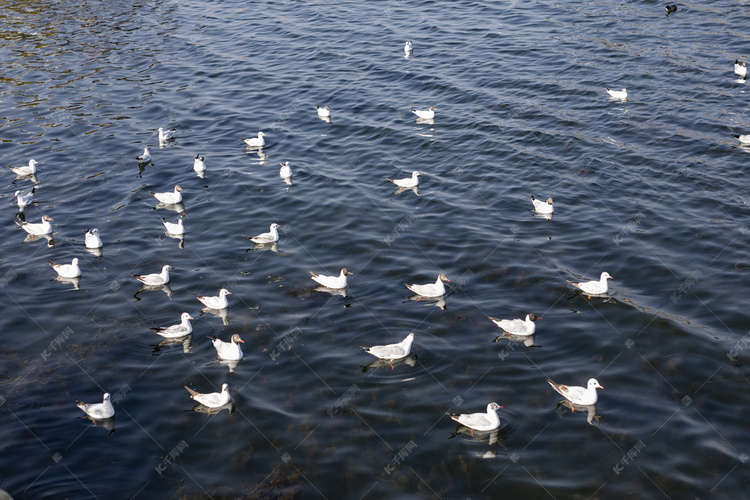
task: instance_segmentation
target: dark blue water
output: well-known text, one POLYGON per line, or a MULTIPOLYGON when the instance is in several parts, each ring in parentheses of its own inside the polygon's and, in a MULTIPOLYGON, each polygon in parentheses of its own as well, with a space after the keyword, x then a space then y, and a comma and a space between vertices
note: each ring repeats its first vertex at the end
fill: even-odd
POLYGON ((403 2, 1 2, 0 151, 7 166, 40 161, 36 180, 3 173, 0 345, 0 486, 17 498, 625 498, 738 498, 748 487, 748 318, 744 303, 748 283, 747 153, 730 134, 750 133, 748 86, 732 73, 732 61, 750 56, 749 14, 741 3, 690 2, 668 17, 659 2, 403 2), (592 376, 604 386, 596 410, 571 412, 544 380, 580 385, 592 376), (24 242, 12 193, 36 185, 36 202, 23 213, 32 222, 47 214, 55 218, 53 238, 24 242), (493 400, 504 406, 499 433, 471 436, 444 413, 481 411, 493 400), (229 383, 235 408, 210 415, 194 411, 184 385, 210 393, 229 383), (528 342, 505 338, 486 316, 516 318, 531 312, 544 317, 528 342), (389 367, 359 348, 398 341, 414 331, 413 359, 389 367), (93 426, 75 406, 76 398, 95 403, 105 391, 114 395, 115 427, 93 426), (432 283, 441 271, 452 280, 445 301, 411 301, 404 283, 432 283), (240 333, 246 358, 232 368, 216 363, 210 335, 226 339, 240 333), (307 270, 336 275, 343 266, 354 272, 346 296, 316 291, 307 270), (195 317, 193 336, 185 342, 166 344, 148 328, 176 323, 183 311, 195 317), (594 279, 604 270, 613 276, 609 299, 577 295, 566 280, 594 279), (157 272, 165 263, 174 267, 170 290, 142 290, 130 275, 157 272), (226 316, 203 312, 194 294, 215 295, 222 286, 232 291, 226 316), (60 282, 46 261, 67 262, 79 257, 83 275, 78 285, 60 282), (254 248, 242 235, 264 233, 273 221, 283 225, 281 239, 274 248, 254 248), (184 188, 184 206, 175 211, 157 206, 149 191, 171 191, 177 183, 184 188), (424 172, 419 191, 396 193, 386 178, 407 177, 413 169, 424 172), (100 257, 83 249, 83 230, 98 227, 105 243, 100 257), (532 214, 529 195, 556 200, 551 221, 532 214), (161 217, 186 225, 184 240, 165 237, 161 217), (410 108, 437 107, 435 123, 417 123, 410 108), (238 136, 250 137, 266 132, 264 151, 247 150, 238 136), (178 137, 160 148, 155 129, 174 126, 178 137), (289 161, 295 174, 291 187, 277 175, 280 162, 289 161), (603 86, 629 89, 627 102, 608 99, 603 86), (196 154, 205 155, 207 171, 202 179, 191 168, 196 154), (134 158, 148 145, 154 162, 140 169, 134 158), (316 117, 315 107, 331 106, 331 124, 316 117), (416 47, 408 59, 401 48, 409 37, 416 47))

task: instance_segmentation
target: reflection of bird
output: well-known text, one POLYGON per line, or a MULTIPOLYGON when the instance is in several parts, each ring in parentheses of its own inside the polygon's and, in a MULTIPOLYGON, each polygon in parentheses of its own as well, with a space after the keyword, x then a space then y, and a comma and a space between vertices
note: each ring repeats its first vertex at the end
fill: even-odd
POLYGON ((55 220, 47 215, 43 215, 41 223, 36 223, 20 222, 16 221, 17 226, 18 225, 28 233, 32 235, 46 235, 52 233, 52 224, 49 222, 55 220))
POLYGON ((624 87, 621 91, 611 90, 607 87, 605 87, 605 88, 608 93, 612 98, 621 99, 623 100, 627 98, 627 92, 625 88, 624 87))
POLYGON ((147 163, 151 161, 151 155, 147 146, 146 148, 145 146, 143 154, 137 156, 136 158, 139 163, 147 163))
POLYGON ((212 341, 213 345, 215 348, 220 359, 229 360, 241 360, 244 355, 239 344, 244 342, 240 337, 238 333, 231 336, 231 342, 226 342, 214 337, 212 341))
POLYGON ((585 282, 578 282, 578 283, 567 281, 587 294, 594 295, 606 294, 608 290, 608 284, 607 279, 613 279, 607 272, 602 272, 598 281, 596 280, 585 282))
POLYGON ((169 281, 169 272, 172 268, 168 265, 164 265, 160 273, 156 273, 145 275, 131 275, 146 285, 153 286, 157 286, 167 284, 169 281))
POLYGON ((189 321, 193 319, 188 312, 183 312, 181 315, 181 323, 165 327, 150 328, 159 335, 165 338, 178 338, 183 337, 192 333, 192 325, 189 321))
POLYGON ((414 334, 410 333, 407 337, 400 342, 393 344, 368 347, 361 346, 365 351, 381 359, 390 360, 394 360, 404 358, 410 354, 411 349, 414 338, 414 334))
POLYGON ((417 115, 417 117, 424 119, 432 119, 435 117, 435 113, 436 109, 434 106, 430 106, 428 110, 422 110, 412 109, 412 112, 417 115))
POLYGON ((192 399, 210 408, 215 408, 223 406, 229 402, 231 398, 228 389, 228 384, 223 383, 221 392, 209 393, 202 394, 186 386, 185 387, 190 394, 192 399))
POLYGON ((338 276, 321 275, 312 271, 309 271, 314 281, 328 288, 335 289, 342 289, 348 287, 347 276, 355 274, 343 268, 338 276))
POLYGON ((411 178, 395 179, 386 179, 400 187, 409 188, 413 187, 418 186, 419 182, 418 176, 423 174, 418 171, 413 171, 411 178))
POLYGON ((17 199, 17 204, 19 208, 23 208, 29 205, 33 202, 35 190, 35 186, 29 191, 25 193, 18 189, 13 196, 17 199))
POLYGON ((240 137, 240 139, 244 141, 248 147, 262 148, 265 144, 264 137, 267 135, 263 133, 265 132, 259 131, 256 138, 246 138, 240 137))
POLYGON ((550 214, 554 212, 553 199, 550 197, 545 200, 547 201, 543 201, 536 199, 532 194, 531 198, 534 208, 537 213, 546 214, 550 214))
POLYGON ((111 402, 109 393, 105 393, 103 396, 103 402, 99 403, 89 404, 76 400, 77 406, 82 410, 90 417, 96 419, 105 419, 113 417, 115 413, 115 411, 111 402))
POLYGON ((90 249, 99 248, 103 246, 101 239, 99 235, 99 231, 97 228, 93 228, 87 230, 85 234, 85 247, 90 249))
POLYGON ((166 204, 179 204, 182 200, 182 191, 185 191, 178 185, 176 185, 173 192, 167 192, 157 193, 150 191, 148 192, 152 195, 159 201, 166 204))
POLYGON ((494 402, 488 404, 486 413, 460 414, 448 414, 451 418, 461 424, 474 430, 483 431, 490 431, 500 427, 500 420, 497 414, 497 410, 503 408, 503 407, 494 402))
POLYGON ((228 301, 225 295, 232 294, 228 290, 221 288, 218 296, 203 296, 199 294, 196 294, 199 301, 207 307, 211 309, 224 309, 228 307, 228 301))
POLYGON ((273 243, 279 240, 279 236, 277 228, 284 227, 280 225, 275 223, 271 223, 269 232, 260 234, 256 236, 250 236, 242 235, 255 243, 264 244, 273 243))
POLYGON ((580 405, 593 405, 597 403, 598 397, 596 390, 598 388, 603 389, 596 379, 592 378, 588 380, 587 387, 575 386, 569 386, 556 383, 549 379, 547 381, 553 388, 556 391, 572 403, 580 405))
POLYGON ((37 170, 35 166, 39 163, 35 160, 30 158, 28 166, 16 167, 7 167, 12 171, 19 176, 29 176, 35 174, 37 170))
POLYGON ((523 335, 534 335, 536 326, 534 321, 543 319, 533 314, 527 314, 525 320, 517 319, 508 320, 506 319, 499 319, 492 317, 487 317, 491 320, 499 327, 510 334, 522 336, 523 335))
POLYGON ((78 263, 78 258, 73 258, 70 264, 57 264, 48 259, 48 261, 52 268, 57 272, 60 277, 65 278, 75 278, 81 276, 81 272, 78 263))
POLYGON ((408 289, 417 294, 426 297, 438 297, 446 294, 444 282, 448 282, 450 281, 445 274, 441 273, 438 277, 435 283, 418 285, 420 284, 404 284, 408 289))

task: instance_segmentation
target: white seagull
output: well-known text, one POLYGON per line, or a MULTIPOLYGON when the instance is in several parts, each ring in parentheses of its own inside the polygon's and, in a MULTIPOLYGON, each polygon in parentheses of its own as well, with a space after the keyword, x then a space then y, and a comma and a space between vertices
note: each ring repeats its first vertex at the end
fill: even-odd
POLYGON ((170 278, 169 275, 169 271, 173 268, 168 265, 164 265, 160 273, 156 273, 145 275, 130 275, 132 276, 140 281, 144 284, 150 286, 157 286, 164 285, 168 283, 170 278))
POLYGON ((32 235, 47 235, 52 233, 52 225, 50 221, 55 220, 47 215, 43 215, 41 223, 36 223, 20 222, 16 221, 17 226, 18 225, 28 233, 32 235))
POLYGON ((77 406, 91 418, 101 420, 110 418, 115 415, 115 411, 111 402, 109 393, 105 393, 103 396, 103 403, 86 404, 76 399, 77 406))
POLYGON ((531 198, 534 208, 537 213, 544 214, 551 214, 554 212, 553 199, 550 197, 544 201, 537 199, 532 195, 531 198))
POLYGON ((219 310, 224 309, 228 307, 228 301, 226 295, 233 294, 227 290, 222 288, 219 292, 219 296, 203 296, 196 293, 198 300, 210 309, 214 309, 219 310))
POLYGON ((178 219, 178 223, 171 223, 162 218, 163 225, 165 226, 166 232, 176 235, 181 235, 185 233, 185 230, 183 224, 182 218, 178 219))
POLYGON ((339 276, 322 275, 309 270, 313 280, 327 288, 336 289, 343 289, 348 286, 347 275, 351 275, 355 274, 344 268, 342 268, 339 276))
POLYGON ((423 174, 418 171, 413 171, 411 178, 396 179, 392 179, 388 178, 387 180, 395 184, 400 187, 407 188, 412 188, 418 186, 419 182, 418 176, 423 174))
POLYGON ((185 387, 190 394, 190 398, 210 408, 217 408, 226 405, 231 399, 228 388, 228 384, 223 383, 221 392, 208 393, 202 394, 186 386, 185 387))
POLYGON ((575 386, 569 386, 556 383, 549 379, 546 380, 552 387, 556 391, 572 403, 585 406, 597 404, 598 399, 596 388, 603 389, 596 379, 592 378, 588 380, 587 387, 575 386))
POLYGON ((330 107, 326 106, 322 108, 319 106, 317 106, 317 113, 319 117, 326 118, 330 117, 331 115, 330 107))
POLYGON ((368 353, 380 359, 389 360, 396 360, 401 359, 409 355, 414 338, 414 333, 409 333, 406 338, 399 342, 394 344, 367 347, 363 346, 361 347, 368 353))
POLYGON ((418 110, 413 108, 411 111, 419 117, 419 118, 424 119, 434 119, 435 115, 435 111, 436 109, 434 106, 430 106, 428 110, 418 110))
POLYGON ((608 289, 608 284, 607 279, 613 279, 607 272, 602 272, 598 281, 596 280, 585 282, 574 282, 568 281, 569 283, 578 288, 588 295, 602 295, 607 293, 608 289))
POLYGON ((144 151, 141 155, 137 155, 136 160, 140 163, 149 163, 151 160, 151 155, 147 146, 146 148, 145 146, 144 151))
POLYGON ((248 147, 257 148, 262 148, 265 144, 264 137, 267 135, 263 133, 265 132, 259 131, 257 137, 258 138, 246 138, 240 137, 240 139, 244 141, 248 147))
POLYGON ((212 343, 216 350, 219 358, 225 360, 241 360, 244 355, 239 344, 244 342, 240 337, 238 333, 231 336, 231 342, 225 342, 217 338, 212 339, 212 343))
POLYGON ((281 163, 280 164, 281 168, 279 172, 279 176, 282 178, 291 178, 293 174, 288 161, 287 162, 281 163))
POLYGON ((39 163, 35 160, 30 158, 28 166, 16 167, 7 167, 12 171, 19 176, 29 176, 35 174, 37 170, 36 165, 39 163))
POLYGON ((741 144, 750 144, 750 134, 740 135, 734 135, 732 136, 739 140, 741 144))
POLYGON ((525 320, 517 319, 510 320, 504 319, 500 319, 488 316, 488 318, 496 324, 501 329, 510 334, 521 336, 534 335, 536 326, 534 321, 543 319, 533 314, 527 314, 525 320))
POLYGON ((194 163, 193 167, 196 172, 202 172, 206 170, 206 169, 204 161, 204 157, 197 154, 195 158, 194 159, 194 163))
POLYGON ((482 431, 490 431, 496 429, 500 426, 500 420, 497 414, 497 410, 504 408, 497 403, 493 402, 488 404, 486 413, 460 414, 455 414, 447 413, 453 420, 473 430, 482 431))
POLYGON ((17 204, 20 209, 22 209, 29 205, 33 202, 35 190, 35 187, 32 187, 32 189, 25 193, 20 190, 17 190, 14 195, 17 201, 17 204))
POLYGON ((165 327, 150 328, 159 335, 165 338, 180 338, 188 335, 193 331, 190 320, 194 319, 186 312, 181 313, 181 323, 165 327))
POLYGON ((176 128, 173 127, 173 128, 165 131, 162 127, 159 127, 158 131, 159 135, 159 142, 161 143, 166 142, 173 138, 174 137, 176 132, 176 128))
POLYGON ((409 53, 413 51, 413 44, 411 39, 410 39, 408 40, 407 40, 404 46, 404 51, 405 53, 409 53))
POLYGON ((156 193, 151 191, 147 191, 159 201, 165 204, 179 204, 182 200, 182 191, 185 191, 178 185, 176 185, 173 192, 168 192, 156 193))
POLYGON ((73 258, 70 264, 57 264, 48 259, 48 261, 52 268, 57 272, 60 277, 65 278, 75 278, 81 276, 81 272, 78 263, 78 258, 73 258))
POLYGON ((91 249, 100 248, 103 246, 102 241, 99 235, 99 231, 97 228, 93 228, 87 230, 85 234, 85 247, 91 249))
POLYGON ((734 73, 743 78, 746 78, 747 72, 747 62, 744 62, 740 64, 738 60, 736 59, 734 63, 734 73))
POLYGON ((284 227, 280 225, 273 222, 270 226, 270 232, 260 234, 256 236, 252 236, 242 235, 255 243, 262 244, 268 244, 277 242, 279 240, 279 236, 277 228, 284 227))
POLYGON ((417 294, 424 297, 439 297, 445 295, 446 292, 444 282, 448 282, 450 281, 445 274, 441 273, 438 277, 435 283, 418 285, 420 284, 404 284, 408 289, 417 294))
POLYGON ((624 100, 627 99, 627 91, 624 87, 621 91, 611 90, 605 86, 605 88, 607 92, 612 98, 624 100))

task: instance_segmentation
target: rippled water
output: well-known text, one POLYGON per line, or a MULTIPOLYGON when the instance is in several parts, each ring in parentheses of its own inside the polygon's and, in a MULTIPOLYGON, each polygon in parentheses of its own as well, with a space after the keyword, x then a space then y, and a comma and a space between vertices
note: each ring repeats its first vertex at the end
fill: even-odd
POLYGON ((730 134, 750 133, 747 83, 735 80, 731 62, 750 53, 743 2, 681 4, 668 18, 658 2, 393 2, 0 2, 2 75, 0 149, 7 166, 39 161, 35 204, 23 213, 28 221, 54 216, 55 239, 23 242, 25 234, 14 223, 16 189, 29 189, 35 182, 4 172, 2 247, 0 341, 0 486, 17 498, 498 498, 730 498, 747 490, 748 323, 744 305, 750 259, 746 251, 747 153, 730 134), (582 385, 591 376, 604 385, 595 414, 567 409, 544 379, 582 385), (482 411, 491 400, 503 405, 501 430, 490 436, 465 434, 444 413, 482 411), (486 316, 521 317, 530 311, 543 316, 532 342, 503 338, 486 316), (391 366, 375 362, 359 346, 396 342, 414 331, 414 358, 391 366), (235 409, 211 415, 195 412, 184 385, 209 393, 229 383, 235 409), (107 390, 116 402, 115 432, 81 419, 74 399, 95 402, 107 390), (195 316, 193 336, 185 343, 162 344, 149 327, 175 323, 184 310, 195 316), (246 357, 233 369, 217 363, 209 336, 228 337, 240 333, 246 357), (452 279, 444 302, 411 300, 403 282, 430 283, 442 271, 452 279), (336 274, 342 266, 353 271, 347 296, 316 292, 307 270, 336 274), (565 280, 593 279, 606 269, 614 277, 609 300, 576 294, 565 280), (156 272, 165 262, 174 267, 170 292, 142 290, 130 275, 156 272), (224 285, 233 292, 226 317, 202 311, 193 293, 212 295, 224 285), (78 286, 59 282, 46 261, 67 262, 79 257, 83 274, 78 286), (272 221, 285 226, 274 249, 255 249, 241 235, 265 232, 272 221), (148 191, 170 191, 177 183, 185 189, 182 213, 158 207, 148 191), (414 169, 424 172, 419 192, 394 193, 386 178, 405 177, 414 169), (555 198, 556 213, 550 222, 531 213, 530 195, 555 198), (98 226, 105 244, 101 257, 84 251, 83 230, 98 226), (185 221, 184 242, 164 235, 161 218, 185 221), (238 137, 255 136, 260 129, 268 135, 263 153, 246 149, 238 137), (416 123, 410 108, 437 107, 435 123, 416 123), (178 138, 160 148, 155 130, 176 125, 178 138), (602 86, 629 89, 628 101, 609 100, 602 86), (290 187, 277 174, 281 161, 290 161, 295 174, 290 187), (140 170, 134 157, 151 146, 154 163, 140 170), (196 153, 206 156, 205 179, 191 169, 196 153), (316 117, 315 106, 331 105, 331 125, 316 117), (411 58, 401 50, 407 37, 415 40, 411 58))

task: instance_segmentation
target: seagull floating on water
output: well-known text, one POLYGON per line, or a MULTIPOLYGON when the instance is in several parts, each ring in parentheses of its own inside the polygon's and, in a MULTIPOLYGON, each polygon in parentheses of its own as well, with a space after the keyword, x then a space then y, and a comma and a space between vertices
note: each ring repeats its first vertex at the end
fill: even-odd
POLYGON ((327 288, 336 289, 343 289, 348 286, 347 275, 351 275, 355 274, 344 268, 342 268, 339 276, 322 275, 309 270, 313 280, 327 288))
POLYGON ((168 265, 164 265, 160 273, 156 273, 144 275, 130 275, 132 276, 146 285, 151 286, 157 286, 164 285, 168 283, 170 278, 169 275, 169 271, 173 268, 168 265))
POLYGON ((30 158, 28 166, 16 167, 7 167, 12 171, 19 176, 29 176, 35 174, 37 170, 36 165, 39 163, 35 160, 30 158))
POLYGON ((240 137, 240 139, 244 141, 248 147, 255 148, 262 148, 265 144, 264 137, 267 135, 263 133, 265 132, 259 131, 257 137, 258 138, 246 138, 240 137))
POLYGON ((14 195, 17 201, 17 204, 20 209, 22 209, 29 205, 33 202, 35 190, 35 186, 29 191, 24 193, 20 190, 17 190, 14 195))
POLYGON ((293 174, 288 161, 287 162, 281 163, 280 164, 281 168, 279 172, 279 176, 284 179, 291 178, 293 174))
POLYGON ((43 215, 41 219, 43 221, 40 223, 36 223, 20 222, 16 221, 17 226, 18 225, 28 233, 32 235, 47 235, 52 233, 52 224, 49 222, 55 220, 47 215, 43 215))
POLYGON ((231 338, 231 342, 225 342, 218 338, 213 338, 212 343, 216 350, 219 358, 225 360, 241 360, 244 355, 239 344, 244 342, 238 334, 234 334, 231 338))
POLYGON ((668 16, 669 14, 677 11, 677 6, 675 5, 665 5, 666 13, 668 16))
POLYGON ((413 51, 413 44, 412 39, 408 39, 410 40, 407 40, 404 46, 404 51, 405 53, 409 53, 413 51))
POLYGON ((404 284, 408 289, 417 294, 424 297, 439 297, 445 295, 446 291, 444 283, 450 281, 445 274, 440 273, 435 283, 425 284, 404 284))
POLYGON ((602 272, 598 281, 594 280, 586 282, 579 282, 577 283, 569 281, 568 282, 581 290, 588 295, 602 295, 607 293, 608 289, 608 284, 607 279, 613 279, 607 272, 602 272))
POLYGON ((109 393, 105 393, 103 396, 103 402, 91 404, 81 402, 80 400, 76 400, 77 406, 82 410, 90 417, 94 419, 99 419, 99 420, 111 418, 115 415, 115 411, 111 402, 109 393))
POLYGON ((554 213, 553 200, 551 197, 547 198, 545 202, 535 198, 532 194, 531 198, 534 208, 537 213, 544 214, 550 214, 554 213))
POLYGON ((419 181, 418 176, 423 174, 418 171, 413 171, 411 178, 396 179, 392 179, 388 178, 387 180, 395 184, 400 187, 407 188, 411 188, 415 187, 419 185, 419 181))
POLYGON ((549 379, 547 381, 552 388, 572 403, 585 406, 597 404, 598 398, 596 388, 603 389, 596 379, 592 378, 588 380, 587 387, 575 386, 569 386, 556 383, 549 379))
POLYGON ((162 218, 163 225, 165 226, 166 232, 176 235, 181 235, 185 233, 185 229, 184 228, 182 219, 180 218, 177 223, 169 223, 166 219, 162 218))
POLYGON ((284 227, 280 225, 273 222, 270 226, 270 232, 260 234, 256 236, 250 236, 242 235, 255 243, 262 244, 268 244, 276 242, 279 240, 279 236, 277 228, 284 227))
POLYGON ((171 338, 171 339, 184 337, 192 333, 192 325, 190 321, 194 318, 187 312, 183 312, 181 315, 181 323, 165 327, 150 328, 159 335, 165 338, 171 338))
POLYGON ((156 193, 151 191, 147 191, 152 195, 159 201, 165 204, 172 205, 179 204, 182 200, 182 194, 183 189, 178 185, 176 185, 173 192, 168 192, 156 193))
POLYGON ((611 90, 605 86, 605 88, 607 92, 612 98, 624 100, 627 99, 627 91, 624 87, 621 91, 611 90))
POLYGON ((176 132, 176 128, 173 127, 173 128, 165 131, 162 127, 159 127, 158 131, 159 135, 159 142, 161 143, 166 142, 173 138, 174 137, 176 132))
POLYGON ((428 110, 419 110, 412 108, 412 112, 422 119, 433 119, 435 116, 435 112, 436 108, 434 106, 430 106, 428 110))
POLYGON ((71 264, 57 264, 48 259, 48 261, 52 268, 57 272, 60 277, 65 278, 75 278, 81 276, 81 273, 78 262, 78 258, 73 258, 71 264))
POLYGON ((497 414, 497 410, 504 408, 497 403, 493 402, 488 404, 486 413, 456 414, 447 413, 453 420, 473 430, 482 431, 491 431, 498 428, 500 425, 500 420, 497 414))
POLYGON ((152 160, 148 147, 144 147, 144 152, 140 155, 137 156, 136 159, 139 163, 148 163, 152 160))
POLYGON ((733 133, 733 137, 737 138, 742 144, 750 144, 750 134, 740 135, 734 135, 733 133))
POLYGON ((317 113, 319 117, 326 118, 330 117, 331 115, 330 107, 328 106, 323 107, 317 106, 317 113))
POLYGON ((734 70, 735 74, 736 74, 743 78, 746 78, 747 72, 747 62, 742 62, 740 65, 740 62, 736 59, 734 63, 734 70))
POLYGON ((208 393, 202 394, 186 386, 185 387, 190 394, 190 398, 210 408, 217 408, 226 405, 231 399, 228 388, 228 384, 223 383, 221 392, 208 393))
POLYGON ((414 338, 414 334, 410 332, 405 339, 397 343, 386 345, 368 347, 362 346, 363 349, 368 353, 380 359, 389 360, 395 360, 404 358, 410 354, 411 349, 414 338))
POLYGON ((219 310, 224 309, 228 307, 228 301, 226 295, 233 294, 227 290, 222 288, 219 292, 219 296, 203 296, 196 293, 197 299, 207 307, 211 309, 219 310))
POLYGON ((533 314, 527 314, 525 320, 517 319, 508 320, 506 319, 500 319, 488 316, 488 318, 496 324, 500 328, 511 335, 525 336, 534 335, 536 326, 534 321, 543 319, 533 314))
POLYGON ((194 159, 194 163, 193 167, 196 172, 202 172, 206 170, 206 169, 204 161, 204 157, 197 154, 195 158, 194 159))
POLYGON ((85 247, 92 249, 100 248, 103 246, 102 241, 99 235, 99 231, 97 228, 93 228, 87 230, 85 234, 85 247))

